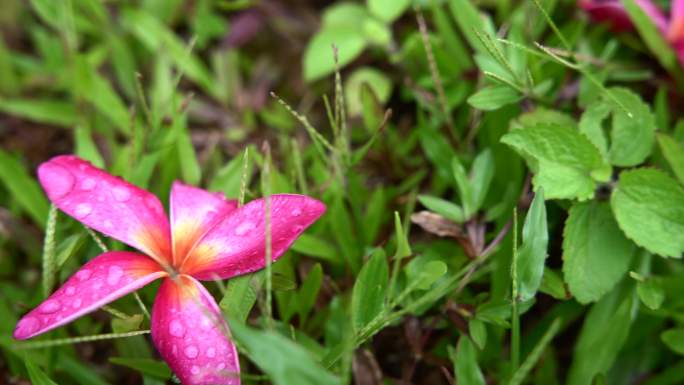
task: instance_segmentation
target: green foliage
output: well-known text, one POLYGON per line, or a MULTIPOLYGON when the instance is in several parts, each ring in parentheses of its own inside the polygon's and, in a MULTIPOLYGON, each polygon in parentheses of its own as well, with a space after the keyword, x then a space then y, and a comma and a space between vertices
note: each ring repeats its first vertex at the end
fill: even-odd
POLYGON ((150 309, 156 287, 145 288, 39 338, 18 342, 10 337, 18 319, 102 250, 129 250, 128 246, 98 234, 51 208, 36 178, 37 165, 57 154, 72 153, 159 196, 166 207, 172 182, 178 179, 243 203, 269 194, 306 194, 323 202, 328 210, 267 270, 204 284, 218 303, 240 351, 242 384, 367 384, 439 382, 465 384, 625 384, 639 379, 644 385, 682 384, 684 245, 684 116, 680 110, 684 77, 675 48, 635 0, 621 1, 635 28, 616 33, 570 1, 383 0, 316 2, 194 1, 5 0, 0 18, 0 113, 0 348, 3 374, 10 382, 71 385, 137 382, 150 385, 177 380, 150 342, 150 309))
POLYGON ((517 263, 518 295, 518 300, 523 301, 527 301, 534 297, 541 283, 544 270, 545 261, 547 257, 548 237, 547 215, 545 206, 543 189, 539 189, 534 198, 525 220, 522 232, 522 243, 518 253, 517 263))
POLYGON ((285 385, 296 384, 309 385, 320 384, 330 385, 341 384, 340 380, 318 365, 312 356, 301 346, 274 331, 259 331, 238 323, 231 323, 233 336, 246 348, 248 356, 265 372, 272 378, 275 384, 285 385))
POLYGON ((569 215, 565 225, 563 237, 563 268, 564 278, 568 285, 571 292, 580 303, 586 303, 596 301, 612 289, 628 270, 636 250, 635 245, 625 237, 618 227, 608 204, 604 202, 581 202, 573 205, 569 211, 569 215))
POLYGON ((570 199, 587 200, 593 197, 596 186, 596 181, 605 181, 610 173, 610 167, 606 164, 597 148, 589 141, 587 137, 572 127, 549 124, 538 124, 533 126, 516 129, 503 136, 502 141, 512 147, 527 160, 530 167, 535 173, 533 181, 535 187, 543 187, 547 199, 570 199))
POLYGON ((673 179, 660 171, 652 169, 638 169, 621 173, 618 185, 611 198, 611 205, 618 223, 623 232, 638 245, 654 253, 664 256, 680 258, 684 250, 684 238, 680 237, 684 229, 684 188, 673 179))
POLYGON ((353 290, 351 304, 352 324, 355 330, 361 330, 383 312, 386 306, 386 296, 389 278, 389 268, 387 262, 387 257, 382 249, 376 249, 371 255, 368 261, 361 270, 359 274, 353 290))

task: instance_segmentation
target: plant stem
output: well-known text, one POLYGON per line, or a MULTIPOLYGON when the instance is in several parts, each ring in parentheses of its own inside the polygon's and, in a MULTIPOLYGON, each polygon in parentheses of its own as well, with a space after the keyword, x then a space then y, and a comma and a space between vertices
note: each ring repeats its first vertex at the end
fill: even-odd
POLYGON ((517 206, 513 212, 513 255, 511 268, 512 286, 512 305, 511 328, 511 372, 512 374, 516 372, 519 366, 520 354, 520 325, 518 303, 518 285, 517 268, 518 252, 517 247, 518 229, 517 206))

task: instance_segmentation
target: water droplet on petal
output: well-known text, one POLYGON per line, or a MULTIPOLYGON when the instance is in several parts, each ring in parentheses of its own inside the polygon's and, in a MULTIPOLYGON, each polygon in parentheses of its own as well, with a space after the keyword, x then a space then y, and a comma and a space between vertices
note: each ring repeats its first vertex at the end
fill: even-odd
POLYGON ((50 162, 42 165, 39 169, 39 176, 48 193, 53 199, 60 198, 68 194, 73 188, 74 182, 74 177, 67 169, 52 162, 50 162))
POLYGON ((70 286, 66 289, 65 293, 70 296, 74 295, 76 291, 75 287, 71 286, 70 286))
POLYGON ((191 370, 192 374, 196 374, 195 375, 199 374, 200 370, 200 368, 198 366, 194 365, 191 368, 191 370))
POLYGON ((96 180, 95 180, 91 178, 88 178, 82 181, 80 186, 82 190, 87 191, 93 190, 97 184, 96 180))
POLYGON ((91 276, 91 271, 87 269, 83 269, 79 271, 75 275, 77 279, 82 282, 88 280, 91 276))
POLYGON ((302 214, 302 210, 299 208, 295 208, 291 211, 291 215, 295 217, 297 217, 301 215, 302 214))
POLYGON ((234 231, 236 235, 240 236, 244 235, 249 231, 253 229, 254 229, 255 225, 251 222, 247 221, 240 224, 234 231))
POLYGON ((190 345, 184 349, 184 353, 187 358, 192 359, 196 358, 198 356, 199 352, 197 347, 193 345, 190 345))
POLYGON ((71 306, 75 309, 80 308, 82 304, 82 299, 79 298, 75 299, 71 306))
POLYGON ((112 286, 117 285, 119 282, 124 273, 123 269, 119 266, 114 265, 109 268, 108 273, 106 280, 109 285, 112 286))
POLYGON ((60 309, 61 308, 61 304, 58 300, 50 299, 43 303, 39 308, 41 313, 48 314, 54 313, 60 309))
POLYGON ((125 187, 117 186, 112 189, 112 193, 115 199, 120 202, 124 202, 129 200, 131 195, 129 189, 125 187))
POLYGON ((220 370, 218 371, 225 369, 226 365, 226 364, 222 362, 217 365, 217 370, 220 370))
POLYGON ((92 207, 90 204, 86 203, 77 204, 74 214, 78 219, 82 219, 88 216, 92 211, 92 207))
POLYGON ((211 347, 206 351, 206 356, 211 358, 215 357, 216 353, 216 352, 215 348, 211 347))
POLYGON ((178 350, 177 345, 174 344, 172 347, 172 352, 173 356, 177 356, 178 354, 178 350))
POLYGON ((296 225, 291 229, 293 229, 293 233, 297 234, 302 232, 304 229, 304 227, 300 225, 296 225))
POLYGON ((180 338, 182 338, 185 334, 185 328, 182 323, 178 320, 172 320, 169 325, 169 333, 174 336, 180 338))

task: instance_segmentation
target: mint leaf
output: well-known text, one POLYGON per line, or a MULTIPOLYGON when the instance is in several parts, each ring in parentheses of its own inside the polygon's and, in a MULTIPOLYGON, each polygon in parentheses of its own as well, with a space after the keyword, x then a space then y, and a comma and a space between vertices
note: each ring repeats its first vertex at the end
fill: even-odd
POLYGON ((527 160, 529 166, 535 173, 533 181, 535 188, 543 187, 547 199, 571 199, 586 200, 593 197, 596 185, 595 180, 603 181, 607 180, 610 174, 610 166, 605 163, 599 151, 585 135, 571 127, 552 124, 539 124, 512 130, 500 140, 514 149, 527 160))
POLYGON ((638 95, 626 89, 614 88, 609 91, 622 105, 622 107, 612 102, 613 116, 609 154, 609 159, 613 165, 625 167, 639 165, 650 155, 655 139, 655 118, 648 105, 644 103, 638 95), (628 115, 625 109, 631 113, 632 117, 628 115))
POLYGON ((659 134, 657 137, 659 145, 664 156, 668 162, 678 180, 684 185, 684 146, 680 143, 670 136, 663 134, 659 134))
POLYGON ((684 250, 684 188, 671 177, 659 170, 642 168, 621 173, 618 185, 611 197, 611 203, 615 216, 620 227, 627 236, 639 245, 654 253, 665 256, 680 258, 684 250))
POLYGON ((565 281, 578 302, 585 303, 596 301, 613 288, 626 273, 637 247, 623 235, 616 222, 607 203, 593 201, 578 203, 572 206, 565 224, 563 243, 563 269, 565 281))

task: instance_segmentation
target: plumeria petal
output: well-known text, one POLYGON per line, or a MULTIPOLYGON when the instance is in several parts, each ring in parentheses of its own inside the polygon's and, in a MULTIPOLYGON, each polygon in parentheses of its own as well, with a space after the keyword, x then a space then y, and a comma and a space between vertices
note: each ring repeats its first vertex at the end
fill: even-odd
POLYGON ((74 156, 58 156, 42 164, 38 170, 39 179, 49 198, 58 208, 90 227, 140 250, 151 256, 161 263, 165 262, 166 256, 170 256, 170 241, 168 221, 160 201, 152 194, 105 172, 74 156))
POLYGON ((36 308, 27 314, 18 322, 13 335, 15 339, 26 339, 45 332, 65 324, 146 285, 156 279, 166 275, 157 263, 146 256, 132 252, 112 251, 100 255, 90 261, 71 277, 53 294, 36 308))
POLYGON ((179 264, 185 257, 199 239, 224 217, 237 207, 237 200, 226 200, 222 193, 211 193, 201 189, 183 184, 175 181, 171 189, 170 202, 171 231, 173 242, 173 252, 174 264, 179 264))
MULTIPOLYGON (((620 0, 605 0, 601 1, 595 0, 579 0, 578 3, 580 7, 587 11, 593 20, 601 22, 608 22, 614 31, 623 31, 632 29, 633 25, 629 16, 620 0)), ((661 10, 649 0, 635 0, 636 4, 646 13, 661 32, 664 34, 668 27, 668 23, 667 19, 661 10)))
POLYGON ((610 23, 611 28, 615 31, 623 31, 631 29, 633 26, 626 11, 619 0, 602 1, 592 0, 579 0, 578 5, 585 10, 594 21, 610 23))
POLYGON ((684 0, 674 0, 671 5, 670 20, 669 27, 667 32, 667 36, 671 43, 684 43, 684 0))
POLYGON ((174 279, 166 278, 160 288, 155 301, 152 314, 152 339, 158 351, 184 385, 239 385, 239 362, 236 349, 228 337, 229 333, 228 328, 215 301, 201 284, 189 276, 181 275, 174 279))
MULTIPOLYGON (((226 278, 259 270, 265 266, 266 232, 265 199, 257 199, 233 211, 200 240, 186 261, 183 271, 198 279, 207 280, 218 278, 226 278)), ((282 194, 270 196, 272 256, 274 261, 283 254, 301 233, 325 212, 325 205, 315 199, 301 195, 282 194)))

